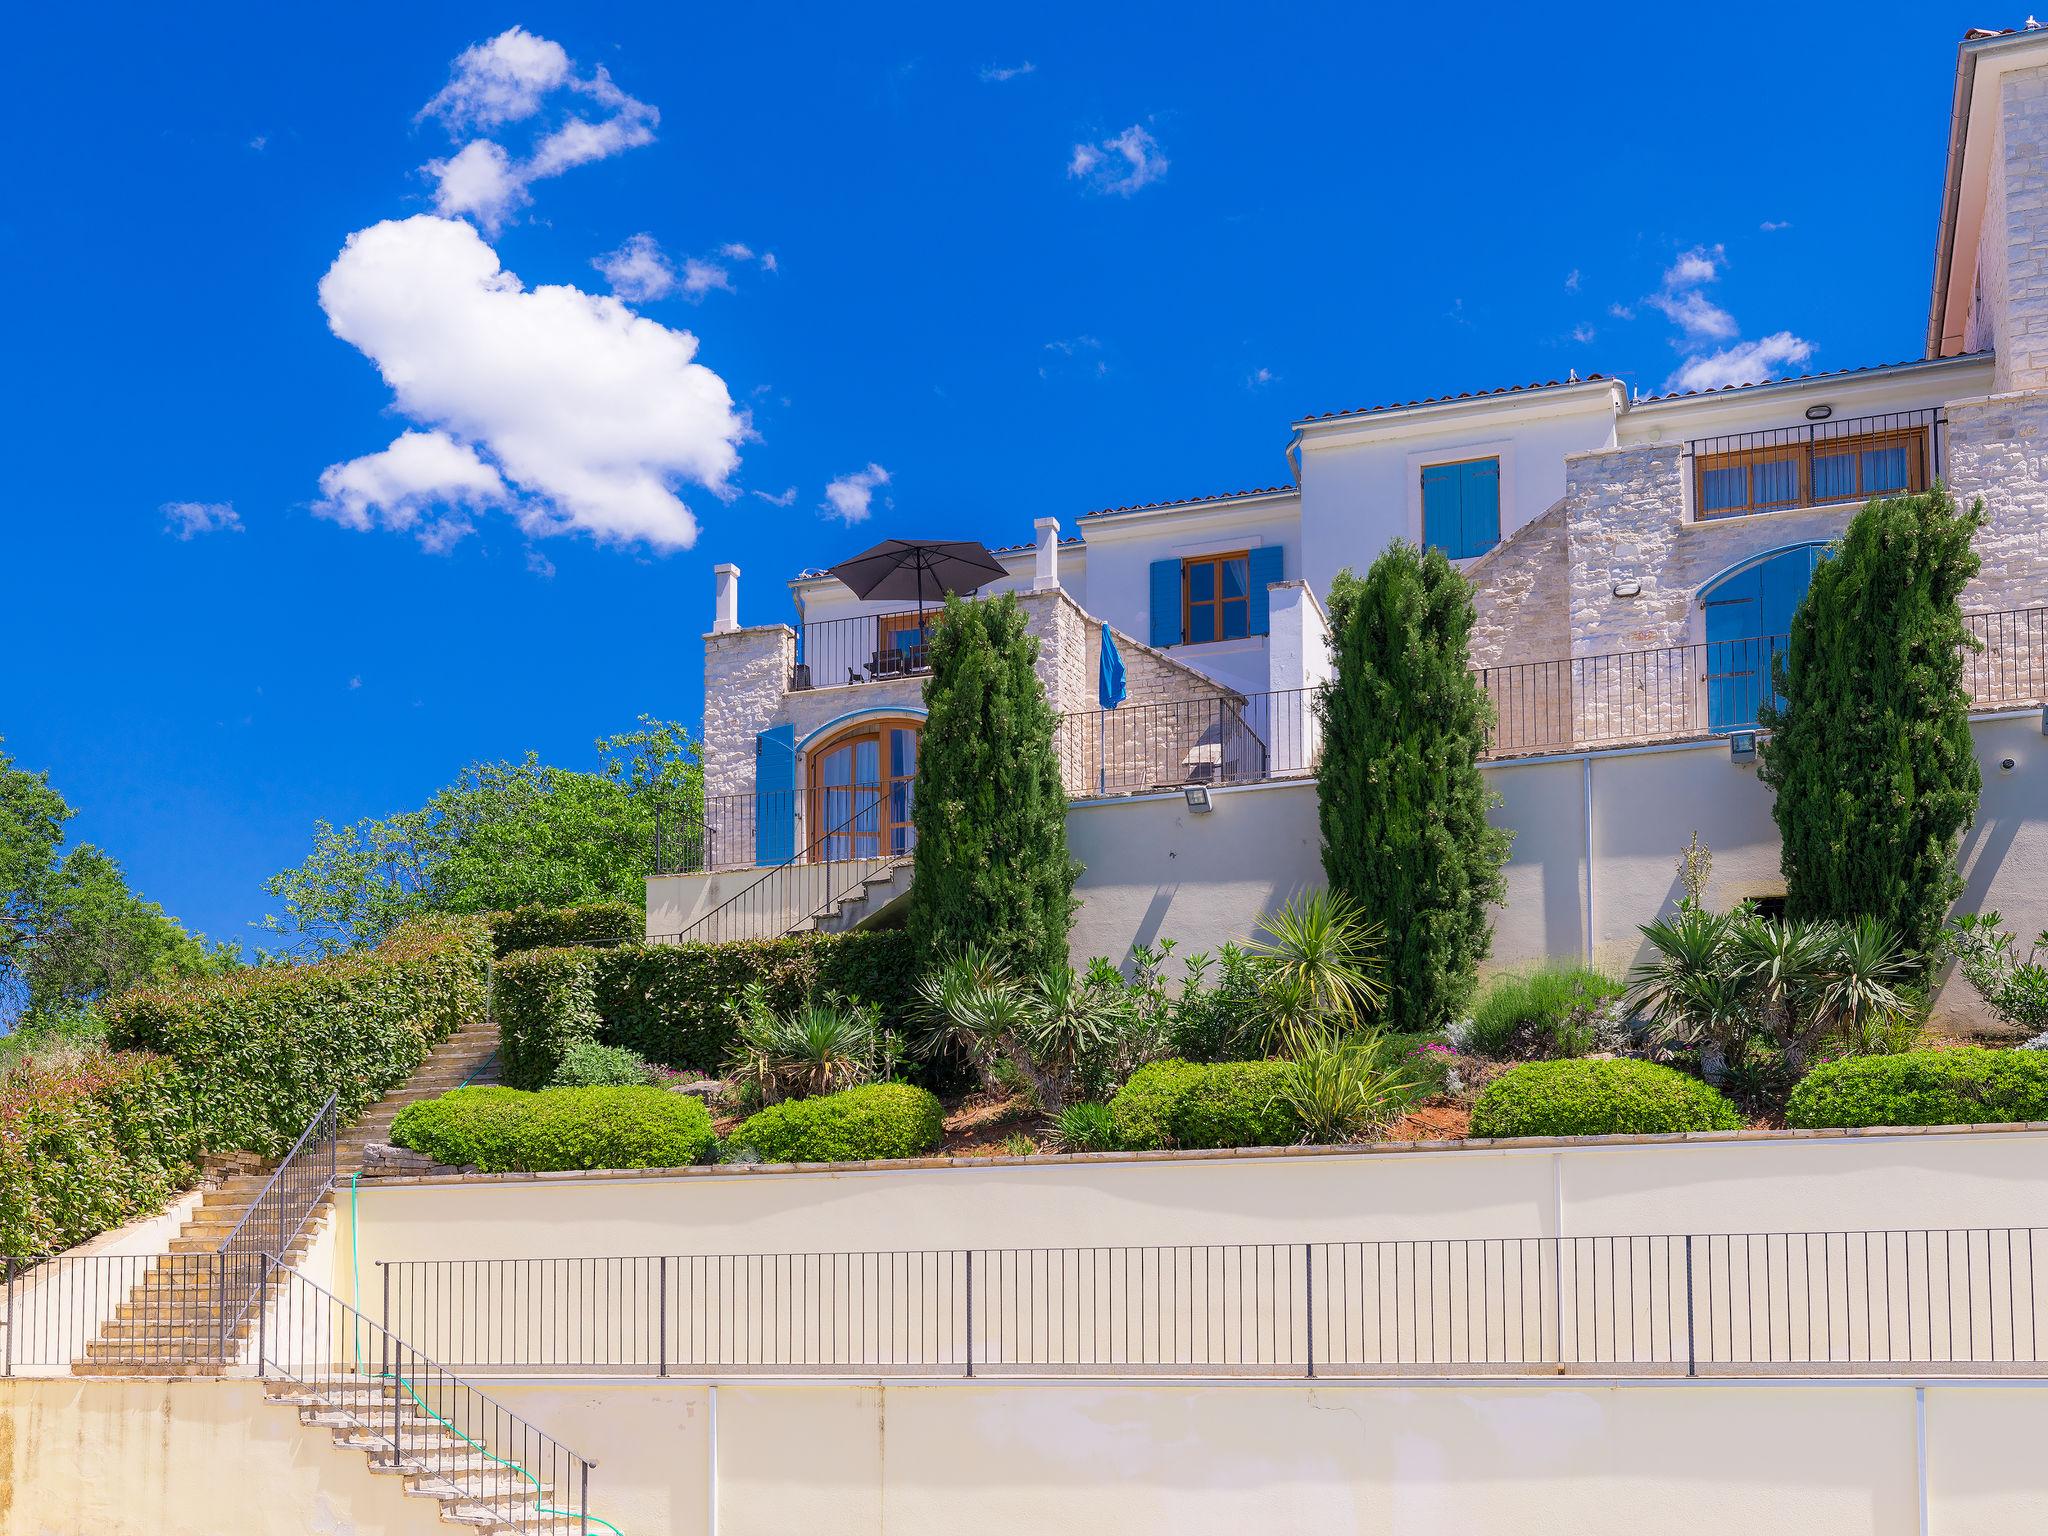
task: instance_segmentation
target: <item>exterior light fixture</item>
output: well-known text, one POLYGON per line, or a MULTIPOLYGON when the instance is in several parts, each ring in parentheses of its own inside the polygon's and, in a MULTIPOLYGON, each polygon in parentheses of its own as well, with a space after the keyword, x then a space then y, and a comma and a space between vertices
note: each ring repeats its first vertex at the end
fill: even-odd
POLYGON ((1631 578, 1616 582, 1612 586, 1612 594, 1618 598, 1632 598, 1641 594, 1641 584, 1639 580, 1631 578))
POLYGON ((1738 731, 1731 734, 1729 739, 1730 745, 1731 759, 1737 762, 1749 762, 1755 759, 1757 751, 1757 733, 1753 731, 1738 731))
POLYGON ((1189 784, 1184 786, 1184 796, 1189 810, 1198 813, 1207 813, 1213 809, 1208 787, 1203 784, 1189 784))
POLYGON ((2004 757, 2001 762, 2001 770, 2005 772, 2010 772, 2016 767, 2016 760, 2011 757, 2004 757))
POLYGON ((2043 736, 2048 736, 2048 706, 2044 706, 2042 711, 2041 728, 2043 736))
POLYGON ((1832 414, 1832 405, 1823 403, 1807 407, 1804 414, 1809 421, 1823 421, 1829 419, 1832 414))

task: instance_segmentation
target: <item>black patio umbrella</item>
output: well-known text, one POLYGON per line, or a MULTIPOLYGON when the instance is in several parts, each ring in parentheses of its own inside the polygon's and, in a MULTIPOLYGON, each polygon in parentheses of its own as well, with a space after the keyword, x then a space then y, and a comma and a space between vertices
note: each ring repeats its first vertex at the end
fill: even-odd
POLYGON ((861 598, 916 602, 921 627, 924 603, 941 601, 949 594, 967 595, 1009 574, 984 545, 973 541, 937 541, 889 539, 829 569, 831 574, 861 598))

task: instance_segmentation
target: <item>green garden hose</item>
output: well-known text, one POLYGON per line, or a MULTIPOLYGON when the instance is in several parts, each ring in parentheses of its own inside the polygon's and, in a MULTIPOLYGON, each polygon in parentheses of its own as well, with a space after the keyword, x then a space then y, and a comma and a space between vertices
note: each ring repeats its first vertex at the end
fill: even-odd
MULTIPOLYGON (((537 1493, 544 1485, 525 1467, 497 1455, 462 1431, 424 1402, 407 1379, 397 1373, 381 1372, 378 1379, 396 1381, 421 1411, 490 1461, 507 1468, 532 1483, 537 1493)), ((355 1303, 360 1303, 360 1274, 357 1229, 358 1194, 360 1171, 351 1173, 350 1192, 352 1288, 355 1303)), ((624 1536, 619 1528, 601 1518, 549 1506, 536 1499, 536 1513, 580 1520, 587 1526, 599 1526, 617 1536, 624 1536)), ((358 1327, 356 1343, 357 1369, 360 1375, 360 1308, 357 1304, 358 1327)))

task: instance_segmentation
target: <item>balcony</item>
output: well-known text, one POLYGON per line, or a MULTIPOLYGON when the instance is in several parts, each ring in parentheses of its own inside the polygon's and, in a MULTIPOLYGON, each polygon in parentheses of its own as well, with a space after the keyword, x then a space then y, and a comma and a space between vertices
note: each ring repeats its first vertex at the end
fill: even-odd
MULTIPOLYGON (((1785 639, 1762 637, 1477 669, 1476 677, 1495 707, 1496 723, 1484 757, 1493 760, 1707 739, 1755 729, 1785 639)), ((1313 777, 1319 757, 1322 727, 1316 687, 1248 695, 1226 695, 1065 714, 1057 723, 1055 747, 1066 794, 1077 799, 1313 777)), ((790 860, 799 864, 886 861, 912 851, 908 780, 901 789, 836 785, 825 801, 804 791, 708 797, 700 810, 672 819, 658 832, 657 873, 686 873, 735 869, 790 860)), ((2048 704, 2048 607, 1965 615, 1976 646, 1963 656, 1963 682, 1974 710, 2017 708, 2048 704)))
POLYGON ((1695 521, 1704 522, 1766 513, 1864 502, 1873 497, 1923 491, 1940 473, 1940 412, 1926 409, 1691 440, 1686 447, 1692 463, 1691 486, 1695 521))
POLYGON ((921 612, 913 610, 807 623, 800 630, 797 656, 788 680, 788 690, 794 692, 883 681, 928 673, 928 640, 939 609, 929 607, 921 612))

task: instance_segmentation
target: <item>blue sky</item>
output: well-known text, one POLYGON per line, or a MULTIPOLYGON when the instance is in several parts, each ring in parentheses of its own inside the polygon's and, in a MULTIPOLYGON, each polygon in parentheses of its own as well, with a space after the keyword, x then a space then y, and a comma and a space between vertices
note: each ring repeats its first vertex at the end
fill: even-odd
POLYGON ((1394 9, 1086 6, 893 8, 263 6, 23 13, 4 74, 10 168, 0 227, 7 347, 0 736, 82 810, 71 830, 111 851, 143 892, 213 937, 249 938, 266 876, 303 856, 313 824, 410 808, 470 759, 522 753, 587 768, 591 741, 646 712, 697 723, 714 562, 741 564, 749 622, 785 616, 784 577, 892 534, 1027 540, 1032 517, 1278 482, 1289 421, 1325 409, 1600 370, 1655 390, 1675 378, 1843 367, 1919 355, 1956 44, 1981 7, 1863 4, 1787 29, 1783 7, 1459 10, 1455 29, 1394 9))

